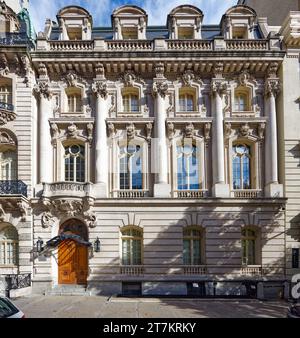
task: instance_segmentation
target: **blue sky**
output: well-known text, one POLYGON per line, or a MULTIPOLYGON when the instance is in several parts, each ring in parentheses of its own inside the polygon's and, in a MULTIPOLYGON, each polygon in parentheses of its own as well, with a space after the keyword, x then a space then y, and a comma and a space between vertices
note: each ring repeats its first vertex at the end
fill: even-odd
POLYGON ((237 0, 161 0, 132 0, 128 1, 120 0, 39 0, 30 0, 30 11, 36 31, 43 31, 46 18, 49 18, 56 21, 56 15, 59 9, 68 5, 78 5, 87 9, 93 15, 94 26, 110 26, 111 22, 111 14, 113 10, 119 6, 126 4, 133 4, 141 7, 146 10, 148 17, 148 25, 165 25, 166 23, 167 14, 175 7, 179 5, 186 4, 195 5, 204 12, 204 24, 219 24, 221 17, 229 7, 237 4, 237 0))

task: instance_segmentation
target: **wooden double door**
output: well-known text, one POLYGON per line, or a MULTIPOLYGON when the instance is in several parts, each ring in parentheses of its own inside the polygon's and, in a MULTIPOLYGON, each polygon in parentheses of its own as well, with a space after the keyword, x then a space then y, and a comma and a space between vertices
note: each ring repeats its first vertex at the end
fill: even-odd
MULTIPOLYGON (((82 245, 75 241, 70 239, 67 239, 60 243, 58 250, 58 284, 71 284, 86 285, 87 281, 88 271, 88 250, 87 246, 82 245)), ((83 239, 87 240, 87 231, 85 225, 75 220, 72 220, 62 225, 60 233, 73 234, 81 236, 83 239)))

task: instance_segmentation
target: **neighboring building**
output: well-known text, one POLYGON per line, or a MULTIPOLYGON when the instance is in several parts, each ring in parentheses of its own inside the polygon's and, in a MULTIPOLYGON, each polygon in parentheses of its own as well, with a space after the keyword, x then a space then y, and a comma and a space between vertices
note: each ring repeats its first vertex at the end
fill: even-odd
POLYGON ((269 26, 281 26, 284 20, 289 14, 290 11, 300 11, 300 0, 238 0, 238 4, 242 5, 246 5, 256 10, 257 15, 260 17, 267 17, 269 26))
MULTIPOLYGON (((224 13, 220 25, 202 26, 203 12, 194 6, 177 6, 168 16, 166 28, 147 26, 147 12, 136 6, 122 6, 112 13, 112 27, 93 27, 93 18, 84 8, 69 5, 58 12, 56 24, 47 19, 44 32, 38 35, 35 49, 31 50, 25 87, 6 87, 10 78, 18 78, 18 71, 8 59, 6 72, 0 79, 4 104, 22 97, 12 123, 5 120, 0 131, 14 140, 14 148, 3 146, 1 164, 4 186, 13 179, 22 179, 28 187, 28 204, 21 215, 6 205, 7 195, 0 199, 2 207, 0 230, 0 274, 17 274, 31 268, 34 292, 62 292, 61 284, 82 285, 91 293, 113 294, 120 293, 203 295, 235 294, 265 296, 282 291, 287 276, 285 254, 285 208, 283 164, 277 135, 282 136, 282 107, 287 104, 279 79, 286 55, 280 37, 269 34, 267 23, 258 19, 255 11, 247 6, 234 6, 224 13), (16 127, 18 120, 23 122, 21 133, 16 127), (24 226, 26 237, 20 237, 24 226), (27 134, 29 139, 20 141, 27 134), (28 160, 29 168, 23 167, 28 160)), ((285 41, 289 41, 289 26, 293 31, 294 21, 285 23, 285 41)), ((13 199, 17 199, 12 190, 6 189, 13 199)))

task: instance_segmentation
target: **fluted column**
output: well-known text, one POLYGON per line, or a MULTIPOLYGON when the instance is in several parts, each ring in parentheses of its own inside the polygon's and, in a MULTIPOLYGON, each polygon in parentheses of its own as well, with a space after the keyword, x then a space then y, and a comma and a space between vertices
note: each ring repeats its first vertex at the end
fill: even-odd
POLYGON ((211 87, 213 96, 213 102, 214 116, 212 127, 212 141, 213 163, 213 197, 229 197, 230 192, 229 189, 229 185, 225 183, 225 178, 224 143, 223 111, 223 105, 222 100, 223 96, 226 92, 227 88, 227 84, 224 80, 220 79, 212 79, 212 83, 211 87))
POLYGON ((34 87, 34 91, 37 96, 39 103, 38 115, 39 145, 39 157, 38 161, 39 165, 39 176, 38 183, 52 183, 53 179, 53 160, 51 138, 49 120, 52 116, 51 105, 51 94, 49 82, 49 79, 47 75, 47 70, 44 64, 40 64, 38 69, 39 77, 37 83, 34 87))
POLYGON ((279 92, 280 88, 280 84, 278 78, 270 78, 266 80, 265 95, 265 106, 266 114, 268 118, 266 129, 266 141, 265 145, 266 149, 265 154, 265 176, 266 180, 265 193, 267 197, 281 197, 283 193, 282 185, 278 184, 278 151, 277 128, 276 96, 279 92))
POLYGON ((155 156, 152 157, 155 161, 156 174, 156 178, 154 188, 154 197, 170 197, 170 185, 168 182, 168 153, 166 133, 166 107, 165 102, 168 89, 168 85, 166 81, 162 78, 154 79, 153 88, 154 104, 156 121, 155 128, 155 138, 154 142, 155 156))
POLYGON ((92 90, 96 96, 96 109, 95 132, 95 196, 100 198, 101 197, 108 197, 108 149, 107 142, 106 123, 106 119, 108 116, 108 107, 107 100, 108 96, 106 80, 104 79, 103 74, 97 77, 92 86, 92 90))

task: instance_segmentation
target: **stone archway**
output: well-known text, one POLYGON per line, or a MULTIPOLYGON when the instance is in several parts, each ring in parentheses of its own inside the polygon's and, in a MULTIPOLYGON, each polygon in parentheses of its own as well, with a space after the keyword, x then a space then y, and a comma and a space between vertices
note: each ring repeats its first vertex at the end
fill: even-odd
MULTIPOLYGON (((67 239, 60 243, 58 251, 58 284, 72 284, 85 285, 87 284, 88 266, 88 248, 71 239, 67 239)), ((88 233, 85 224, 80 221, 76 219, 70 219, 62 224, 60 227, 59 234, 63 233, 77 235, 81 236, 84 240, 88 241, 88 233)))

